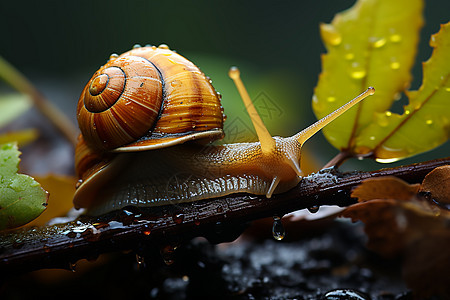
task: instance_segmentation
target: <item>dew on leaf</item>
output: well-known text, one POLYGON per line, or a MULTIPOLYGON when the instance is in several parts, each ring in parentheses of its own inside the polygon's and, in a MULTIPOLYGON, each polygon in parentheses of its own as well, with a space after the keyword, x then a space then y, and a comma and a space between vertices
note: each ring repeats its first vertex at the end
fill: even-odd
POLYGON ((386 127, 389 123, 389 121, 385 113, 384 115, 382 115, 377 118, 377 122, 379 126, 384 127, 386 127))
POLYGON ((394 43, 398 43, 402 40, 402 36, 398 34, 392 34, 391 36, 390 34, 389 40, 394 43))
POLYGON ((373 47, 375 48, 379 48, 383 47, 386 43, 386 39, 384 38, 376 38, 374 37, 370 39, 370 41, 373 47))
POLYGON ((350 60, 354 59, 355 56, 354 53, 352 53, 348 52, 350 53, 346 53, 344 57, 346 60, 350 60))
POLYGON ((314 109, 315 110, 313 111, 320 112, 324 110, 323 102, 319 101, 318 97, 314 94, 312 98, 312 105, 314 109))
POLYGON ((392 61, 390 64, 390 68, 394 70, 398 70, 400 67, 400 63, 396 61, 392 61))
POLYGON ((342 41, 342 37, 335 29, 332 25, 328 24, 323 24, 321 28, 322 28, 322 31, 321 32, 325 41, 334 46, 336 46, 340 45, 342 41))
POLYGON ((402 158, 375 158, 375 162, 376 161, 380 163, 392 163, 397 161, 401 159, 402 158))
POLYGON ((352 62, 352 67, 350 70, 350 76, 354 79, 361 79, 365 77, 366 75, 366 71, 365 69, 360 67, 359 63, 355 62, 353 64, 352 62))

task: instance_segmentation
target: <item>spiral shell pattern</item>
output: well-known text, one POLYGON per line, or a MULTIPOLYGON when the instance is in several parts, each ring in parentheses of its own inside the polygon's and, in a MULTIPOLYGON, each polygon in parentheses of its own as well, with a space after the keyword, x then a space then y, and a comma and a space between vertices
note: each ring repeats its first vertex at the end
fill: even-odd
POLYGON ((96 150, 121 152, 132 151, 142 151, 170 146, 190 140, 208 138, 212 140, 223 136, 223 109, 220 103, 220 98, 208 79, 193 63, 164 46, 136 48, 119 56, 112 56, 110 60, 93 75, 81 94, 77 109, 77 117, 80 129, 84 139, 89 146, 96 150))

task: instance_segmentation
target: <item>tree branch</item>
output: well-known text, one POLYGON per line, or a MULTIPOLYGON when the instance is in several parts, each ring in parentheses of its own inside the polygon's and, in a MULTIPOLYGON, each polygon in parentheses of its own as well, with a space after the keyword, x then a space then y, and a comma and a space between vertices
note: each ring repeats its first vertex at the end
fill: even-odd
POLYGON ((222 242, 232 240, 240 234, 247 222, 257 219, 276 215, 280 216, 293 211, 314 206, 329 205, 348 206, 356 201, 350 197, 351 190, 365 179, 393 175, 411 183, 421 182, 426 174, 438 166, 450 164, 450 157, 406 166, 368 172, 356 172, 343 174, 334 169, 326 169, 306 177, 294 188, 286 193, 274 195, 269 200, 263 196, 236 194, 214 199, 143 209, 132 207, 97 218, 84 216, 73 222, 36 228, 24 228, 0 234, 0 269, 4 270, 3 275, 43 268, 70 268, 71 264, 82 258, 94 258, 103 253, 120 250, 133 250, 139 253, 150 247, 161 247, 163 256, 169 254, 182 242, 198 236, 203 236, 212 242, 222 242))

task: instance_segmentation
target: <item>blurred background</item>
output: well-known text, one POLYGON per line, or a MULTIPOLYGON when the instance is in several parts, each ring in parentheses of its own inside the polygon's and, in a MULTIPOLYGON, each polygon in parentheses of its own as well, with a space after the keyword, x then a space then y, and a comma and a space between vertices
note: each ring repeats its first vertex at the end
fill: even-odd
MULTIPOLYGON (((286 136, 295 133, 315 121, 311 106, 311 97, 321 69, 320 56, 325 50, 319 37, 319 23, 330 23, 334 14, 353 5, 354 0, 280 1, 125 1, 2 1, 0 5, 0 28, 1 32, 0 55, 20 70, 53 102, 74 122, 76 105, 80 92, 93 73, 105 62, 111 53, 121 53, 130 49, 136 44, 166 44, 198 65, 213 81, 213 85, 223 96, 223 106, 228 117, 226 142, 235 142, 254 137, 247 115, 232 82, 227 75, 230 66, 239 66, 243 79, 263 118, 272 134, 286 136)), ((425 15, 426 24, 422 30, 417 62, 425 61, 431 55, 431 49, 428 45, 430 35, 437 32, 440 24, 449 21, 450 2, 445 0, 432 0, 426 2, 425 15)), ((33 160, 30 173, 55 172, 71 173, 72 162, 71 145, 58 145, 64 149, 58 160, 63 161, 51 167, 48 160, 56 160, 54 155, 47 159, 42 159, 43 154, 51 154, 51 148, 42 150, 33 160)), ((322 164, 338 153, 325 140, 321 134, 307 143, 322 164)), ((448 145, 430 153, 401 162, 406 163, 448 155, 448 145)), ((34 122, 43 128, 41 134, 44 138, 52 126, 42 125, 40 119, 33 114, 13 126, 29 126, 22 123, 34 122)), ((413 89, 419 88, 421 80, 421 66, 418 62, 414 69, 413 89)), ((384 168, 373 161, 356 167, 350 162, 348 168, 384 168)), ((8 87, 0 82, 0 92, 8 91, 8 87)))

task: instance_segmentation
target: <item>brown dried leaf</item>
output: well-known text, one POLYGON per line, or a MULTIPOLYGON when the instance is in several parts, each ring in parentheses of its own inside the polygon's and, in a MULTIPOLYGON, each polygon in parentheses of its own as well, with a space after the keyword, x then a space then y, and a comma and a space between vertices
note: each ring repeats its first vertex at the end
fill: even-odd
POLYGON ((420 186, 419 184, 411 185, 396 177, 392 176, 385 176, 387 177, 375 178, 367 179, 360 185, 353 190, 351 196, 357 198, 358 198, 358 202, 364 202, 375 199, 387 199, 408 200, 415 195, 418 191, 420 186))
POLYGON ((450 165, 445 165, 447 166, 442 166, 434 169, 434 170, 427 174, 422 183, 421 192, 426 192, 430 193, 432 198, 440 203, 450 204, 450 165))
POLYGON ((365 230, 369 238, 367 247, 385 256, 401 255, 403 259, 403 272, 405 280, 416 296, 421 298, 433 295, 441 296, 450 294, 450 252, 446 250, 450 248, 450 211, 441 208, 415 195, 418 189, 418 185, 410 185, 396 178, 367 179, 353 192, 352 196, 358 197, 360 202, 345 209, 341 216, 352 218, 353 221, 360 220, 365 223, 365 230))

